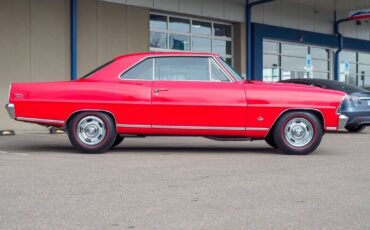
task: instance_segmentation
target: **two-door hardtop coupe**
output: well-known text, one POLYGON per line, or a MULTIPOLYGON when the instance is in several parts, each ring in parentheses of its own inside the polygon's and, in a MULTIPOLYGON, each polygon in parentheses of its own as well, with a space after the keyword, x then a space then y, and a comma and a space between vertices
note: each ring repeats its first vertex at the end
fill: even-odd
POLYGON ((16 120, 65 129, 73 146, 81 152, 92 153, 104 152, 120 143, 125 137, 134 136, 140 137, 157 135, 168 136, 202 136, 217 140, 266 140, 268 144, 288 154, 309 154, 318 147, 325 131, 337 130, 346 123, 346 117, 341 116, 341 104, 345 95, 341 92, 293 84, 271 83, 244 80, 221 58, 217 54, 171 52, 169 53, 140 53, 120 56, 78 80, 61 82, 14 83, 10 85, 9 102, 6 107, 11 117, 16 120))

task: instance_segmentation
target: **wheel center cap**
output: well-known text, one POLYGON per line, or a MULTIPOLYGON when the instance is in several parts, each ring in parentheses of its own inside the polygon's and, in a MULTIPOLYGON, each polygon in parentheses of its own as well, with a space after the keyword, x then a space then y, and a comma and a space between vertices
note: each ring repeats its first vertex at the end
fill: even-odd
POLYGON ((93 126, 88 126, 85 131, 87 135, 91 136, 95 136, 97 132, 97 128, 93 126))
POLYGON ((304 133, 304 129, 303 131, 302 127, 297 127, 293 130, 294 136, 298 137, 302 137, 304 133))

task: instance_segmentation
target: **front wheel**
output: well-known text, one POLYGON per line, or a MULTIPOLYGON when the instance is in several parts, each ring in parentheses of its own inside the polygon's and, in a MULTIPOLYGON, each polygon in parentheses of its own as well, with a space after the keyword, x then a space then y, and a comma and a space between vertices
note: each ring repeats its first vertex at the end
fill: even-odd
POLYGON ((120 144, 124 139, 125 138, 119 135, 118 134, 111 148, 113 148, 120 144))
POLYGON ((345 129, 349 132, 354 133, 363 131, 365 128, 365 126, 357 125, 348 125, 350 126, 346 126, 345 129))
POLYGON ((106 151, 110 149, 113 145, 115 141, 117 136, 114 122, 110 116, 104 113, 98 112, 84 112, 76 115, 72 118, 68 126, 68 135, 71 142, 74 148, 83 153, 101 153, 106 151))
POLYGON ((306 155, 312 153, 320 145, 323 134, 323 129, 319 120, 316 116, 310 113, 306 112, 290 112, 283 115, 278 121, 273 132, 273 137, 276 144, 284 153, 294 155, 306 155))

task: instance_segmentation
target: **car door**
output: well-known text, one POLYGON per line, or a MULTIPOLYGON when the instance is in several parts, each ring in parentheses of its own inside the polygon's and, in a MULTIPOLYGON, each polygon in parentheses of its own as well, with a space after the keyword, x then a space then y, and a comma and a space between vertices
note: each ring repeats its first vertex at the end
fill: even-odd
POLYGON ((211 57, 159 57, 155 59, 155 80, 152 87, 152 128, 156 129, 160 132, 175 132, 172 130, 186 130, 185 134, 209 134, 214 132, 223 133, 226 135, 243 135, 245 130, 246 114, 246 98, 244 89, 240 83, 230 80, 217 63, 211 57))

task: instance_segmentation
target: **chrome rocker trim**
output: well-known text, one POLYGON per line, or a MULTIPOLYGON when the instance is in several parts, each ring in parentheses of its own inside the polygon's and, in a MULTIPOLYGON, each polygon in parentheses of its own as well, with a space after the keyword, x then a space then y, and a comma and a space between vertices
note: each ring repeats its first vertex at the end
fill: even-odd
POLYGON ((49 124, 47 123, 56 124, 63 124, 66 122, 59 120, 44 119, 34 118, 18 117, 17 116, 17 120, 22 121, 28 122, 41 123, 45 123, 49 124))
POLYGON ((251 127, 245 128, 247 127, 227 127, 207 126, 180 126, 160 125, 153 125, 131 124, 117 124, 118 129, 119 128, 140 128, 167 129, 173 129, 192 130, 218 130, 237 131, 268 131, 268 128, 251 127))

